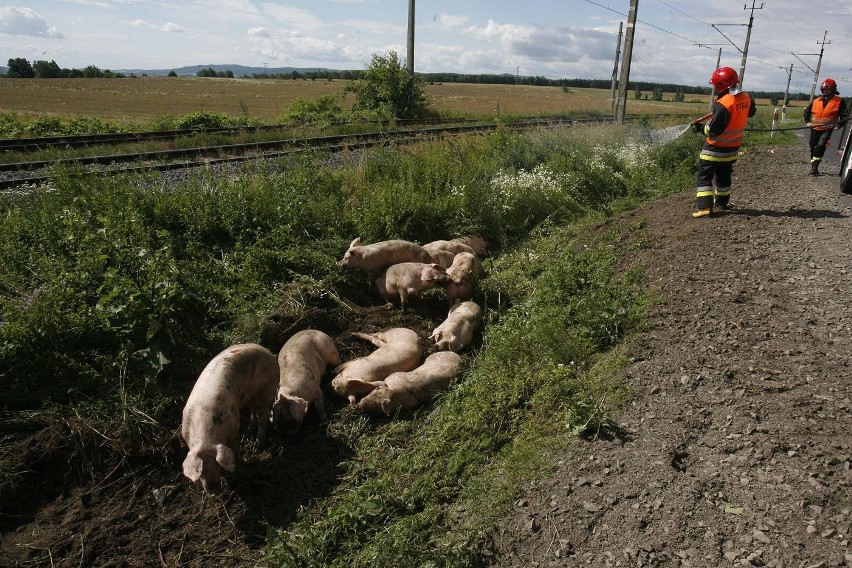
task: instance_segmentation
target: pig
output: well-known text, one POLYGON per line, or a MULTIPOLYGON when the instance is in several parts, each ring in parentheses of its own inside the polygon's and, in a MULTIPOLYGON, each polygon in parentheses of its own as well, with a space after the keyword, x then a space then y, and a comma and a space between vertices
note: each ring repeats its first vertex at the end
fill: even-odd
POLYGON ((455 255, 461 252, 467 252, 476 254, 474 249, 468 245, 464 243, 456 241, 438 240, 423 245, 423 248, 429 252, 434 262, 440 264, 445 268, 449 268, 455 255))
POLYGON ((483 274, 482 264, 476 255, 465 252, 461 252, 456 255, 451 266, 446 271, 448 281, 445 286, 448 299, 452 303, 458 300, 468 300, 472 298, 479 279, 483 274))
POLYGON ((430 264, 410 262, 405 262, 392 265, 386 271, 375 278, 374 283, 377 294, 390 301, 398 301, 403 310, 410 303, 419 299, 425 290, 438 286, 448 285, 448 275, 445 269, 438 264, 430 264))
POLYGON ((483 313, 478 304, 472 301, 465 301, 453 305, 450 309, 447 317, 439 326, 435 328, 430 336, 435 342, 435 350, 439 351, 446 350, 458 352, 466 348, 471 344, 473 336, 483 317, 483 313))
POLYGON ((411 371, 420 364, 422 356, 420 340, 416 332, 407 328, 393 328, 374 334, 355 333, 352 335, 371 342, 377 349, 368 356, 345 362, 336 369, 337 374, 332 380, 332 388, 335 393, 349 400, 350 404, 355 404, 359 395, 370 390, 365 384, 381 380, 396 371, 411 371))
POLYGON ((449 242, 456 243, 470 248, 472 250, 460 250, 456 252, 471 252, 479 256, 484 255, 487 250, 488 243, 479 235, 472 235, 470 236, 454 238, 449 242))
POLYGON ((382 381, 370 383, 365 388, 373 389, 357 403, 356 409, 365 412, 382 412, 389 417, 403 409, 413 409, 429 401, 438 393, 447 389, 451 381, 458 373, 462 358, 456 353, 449 351, 441 351, 429 355, 421 366, 409 372, 396 372, 391 374, 382 381))
POLYGON ((429 249, 432 258, 432 262, 441 266, 445 269, 449 268, 452 264, 456 253, 441 249, 429 249))
POLYGON ((280 374, 277 397, 273 405, 273 423, 284 424, 285 431, 292 433, 299 429, 312 403, 322 421, 327 419, 320 383, 328 365, 338 366, 341 362, 340 355, 332 339, 322 331, 308 329, 294 334, 283 346, 279 352, 278 359, 280 374))
POLYGON ((383 241, 368 245, 361 245, 361 240, 358 236, 352 242, 341 260, 336 264, 341 268, 361 268, 373 279, 389 266, 403 262, 413 262, 432 263, 432 258, 428 251, 418 244, 403 240, 393 240, 383 241))
POLYGON ((248 343, 228 347, 210 361, 199 376, 188 398, 183 410, 181 435, 189 450, 182 467, 184 475, 194 483, 200 479, 205 492, 217 493, 221 486, 221 470, 234 471, 239 449, 240 410, 249 407, 252 422, 257 428, 257 441, 263 441, 278 384, 279 370, 276 356, 260 345, 248 343))

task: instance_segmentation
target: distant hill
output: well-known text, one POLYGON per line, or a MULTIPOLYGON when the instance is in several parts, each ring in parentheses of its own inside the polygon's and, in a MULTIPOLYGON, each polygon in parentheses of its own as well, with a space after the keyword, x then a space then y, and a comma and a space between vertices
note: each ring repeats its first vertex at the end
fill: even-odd
POLYGON ((295 71, 301 74, 330 71, 329 69, 323 68, 268 67, 256 67, 232 64, 212 64, 208 65, 196 65, 167 69, 126 69, 112 70, 117 73, 154 76, 167 75, 173 71, 180 76, 196 76, 199 71, 207 69, 212 69, 217 72, 225 72, 230 71, 237 77, 270 74, 289 74, 295 71))

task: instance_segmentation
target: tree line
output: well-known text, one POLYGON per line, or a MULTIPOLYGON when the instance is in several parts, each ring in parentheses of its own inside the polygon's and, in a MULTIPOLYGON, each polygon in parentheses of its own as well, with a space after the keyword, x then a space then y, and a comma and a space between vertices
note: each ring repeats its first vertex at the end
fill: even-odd
MULTIPOLYGON (((440 73, 416 73, 417 78, 428 84, 454 83, 495 84, 513 84, 535 86, 555 86, 567 91, 572 88, 611 89, 611 79, 593 79, 571 78, 551 79, 541 76, 524 76, 509 74, 465 74, 444 72, 440 73)), ((9 58, 6 78, 125 78, 125 74, 101 69, 93 65, 80 69, 60 68, 56 61, 36 60, 31 64, 26 58, 9 58)), ((255 73, 250 77, 259 79, 324 80, 361 80, 371 69, 363 70, 323 70, 300 72, 296 70, 286 73, 255 73)), ((685 95, 709 95, 709 88, 668 83, 657 83, 634 81, 629 86, 638 100, 646 92, 650 92, 654 100, 662 100, 662 93, 675 93, 675 101, 683 101, 685 95)), ((203 77, 234 78, 233 70, 217 71, 211 67, 197 71, 196 76, 203 77)), ((783 93, 749 90, 753 96, 777 101, 783 99, 783 93)), ((790 93, 791 100, 806 100, 810 97, 804 93, 790 93)), ((172 70, 168 76, 178 76, 172 70)))

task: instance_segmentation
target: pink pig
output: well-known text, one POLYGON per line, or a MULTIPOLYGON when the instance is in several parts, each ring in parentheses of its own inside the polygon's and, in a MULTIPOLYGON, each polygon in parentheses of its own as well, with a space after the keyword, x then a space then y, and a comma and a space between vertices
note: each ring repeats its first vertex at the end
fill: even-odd
POLYGON ((392 265, 374 280, 376 291, 384 298, 390 301, 398 300, 403 309, 411 302, 420 298, 425 290, 438 286, 444 286, 448 281, 448 275, 444 268, 437 264, 430 264, 410 262, 405 262, 392 265))
POLYGON ((475 250, 470 246, 464 243, 456 241, 438 240, 423 245, 423 248, 429 252, 434 262, 440 264, 445 268, 449 268, 456 254, 463 252, 468 252, 475 255, 475 250))
POLYGON ((369 341, 378 348, 368 356, 345 362, 336 369, 338 373, 332 380, 332 388, 339 396, 348 398, 350 403, 355 403, 358 395, 365 391, 364 384, 382 380, 390 374, 397 371, 410 371, 420 364, 422 353, 419 336, 413 330, 406 328, 392 328, 375 334, 353 333, 353 336, 369 341))
POLYGON ((260 345, 251 343, 231 346, 220 353, 209 362, 198 378, 183 409, 182 438, 190 449, 183 463, 183 474, 193 482, 200 480, 206 492, 217 493, 221 485, 221 469, 233 472, 239 449, 239 437, 240 411, 247 406, 250 410, 252 423, 257 427, 257 440, 263 441, 278 384, 279 370, 276 356, 260 345))
POLYGON ((422 365, 409 372, 395 372, 379 382, 369 383, 363 386, 372 390, 358 402, 357 407, 360 411, 371 412, 381 411, 388 417, 403 409, 413 409, 429 401, 438 393, 447 389, 451 381, 458 373, 462 358, 456 353, 448 351, 441 351, 428 356, 422 365))
POLYGON ((483 317, 482 309, 474 301, 464 301, 456 304, 451 307, 447 318, 437 327, 433 331, 430 338, 436 342, 435 350, 449 350, 455 352, 461 351, 471 344, 473 336, 483 317))
POLYGON ((482 263, 474 254, 463 252, 456 255, 451 266, 446 271, 447 276, 449 281, 446 285, 447 296, 452 303, 458 300, 468 300, 472 298, 477 284, 483 273, 482 263))
POLYGON ((360 268, 367 272, 371 279, 393 264, 404 262, 417 262, 432 263, 432 257, 423 247, 413 242, 402 240, 389 240, 363 246, 359 237, 353 240, 343 257, 336 265, 345 268, 360 268))
POLYGON ((323 396, 320 383, 328 365, 339 365, 341 361, 338 351, 331 337, 319 330, 303 330, 293 335, 280 350, 278 357, 280 375, 277 398, 273 405, 273 419, 275 423, 284 422, 287 431, 293 432, 301 426, 311 404, 313 404, 321 420, 325 420, 326 416, 323 396))

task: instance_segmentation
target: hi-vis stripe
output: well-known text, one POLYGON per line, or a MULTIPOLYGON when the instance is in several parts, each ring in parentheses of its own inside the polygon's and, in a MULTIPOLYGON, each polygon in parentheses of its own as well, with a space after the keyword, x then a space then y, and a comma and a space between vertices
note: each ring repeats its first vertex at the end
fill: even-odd
POLYGON ((738 147, 732 148, 722 148, 705 146, 698 157, 703 160, 719 162, 724 162, 735 161, 738 156, 738 147))
POLYGON ((728 147, 735 146, 739 146, 741 143, 744 135, 745 129, 734 129, 732 130, 727 130, 718 135, 714 136, 713 135, 709 136, 709 140, 713 142, 717 145, 728 147))

